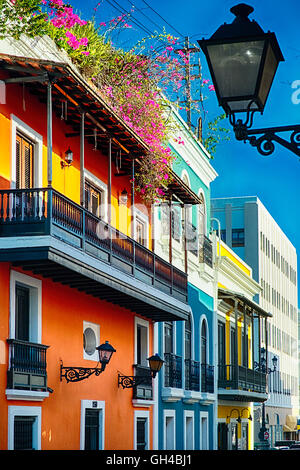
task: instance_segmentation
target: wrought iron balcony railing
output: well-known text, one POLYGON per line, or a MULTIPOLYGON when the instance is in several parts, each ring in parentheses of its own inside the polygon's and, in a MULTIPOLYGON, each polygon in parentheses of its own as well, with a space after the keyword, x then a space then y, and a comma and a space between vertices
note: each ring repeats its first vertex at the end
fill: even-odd
POLYGON ((229 365, 219 365, 218 378, 218 388, 228 389, 235 390, 246 390, 252 392, 262 393, 266 393, 267 390, 266 373, 248 368, 243 366, 229 365))
POLYGON ((16 189, 0 190, 0 237, 32 236, 37 235, 52 235, 85 251, 95 257, 105 261, 147 283, 175 297, 183 302, 187 302, 187 275, 183 272, 164 260, 148 249, 131 238, 127 236, 55 190, 47 188, 41 189, 16 189))
POLYGON ((10 350, 10 359, 9 368, 7 374, 8 381, 7 386, 8 389, 22 389, 36 391, 47 391, 47 372, 46 353, 48 346, 12 339, 8 339, 10 350))
POLYGON ((214 367, 210 365, 206 364, 201 364, 201 392, 208 393, 214 393, 214 367))
POLYGON ((200 391, 200 376, 199 372, 200 362, 189 359, 185 359, 185 389, 187 390, 196 391, 200 391))
POLYGON ((164 369, 165 373, 164 380, 165 387, 182 388, 182 358, 171 353, 165 353, 164 358, 165 362, 164 365, 164 369))

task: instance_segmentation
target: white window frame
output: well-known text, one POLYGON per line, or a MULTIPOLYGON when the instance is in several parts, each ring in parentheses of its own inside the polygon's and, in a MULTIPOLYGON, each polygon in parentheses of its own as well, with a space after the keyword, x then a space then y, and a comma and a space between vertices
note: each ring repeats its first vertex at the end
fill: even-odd
POLYGON ((200 450, 209 450, 209 415, 207 411, 200 411, 199 420, 200 420, 199 425, 200 430, 199 435, 200 443, 199 441, 199 446, 200 450), (206 423, 206 427, 205 431, 206 435, 206 439, 207 443, 206 442, 206 447, 203 447, 203 433, 202 422, 204 419, 206 423))
POLYGON ((184 410, 183 419, 184 420, 183 425, 183 429, 184 431, 183 436, 184 440, 183 445, 184 450, 194 450, 195 448, 195 439, 194 420, 194 411, 188 410, 184 410), (187 430, 186 426, 187 420, 187 418, 192 418, 192 449, 188 449, 186 448, 187 430))
POLYGON ((136 238, 136 222, 137 218, 141 220, 141 221, 145 226, 145 247, 148 248, 149 248, 149 217, 146 215, 140 210, 135 206, 134 209, 134 215, 133 219, 134 226, 134 230, 135 240, 136 238))
POLYGON ((36 422, 34 428, 33 443, 36 450, 41 450, 41 417, 42 411, 41 407, 21 406, 8 406, 8 450, 14 450, 14 420, 15 416, 32 416, 36 418, 36 422))
POLYGON ((34 187, 39 188, 43 188, 43 137, 16 116, 11 114, 11 177, 11 187, 12 189, 16 188, 16 141, 17 133, 20 132, 32 142, 34 146, 34 187))
POLYGON ((105 183, 90 172, 88 170, 84 169, 84 181, 87 181, 86 180, 92 184, 97 189, 103 193, 103 205, 101 201, 101 210, 100 208, 101 215, 102 221, 103 219, 106 223, 108 219, 108 213, 107 192, 107 186, 105 183))
POLYGON ((30 341, 34 343, 41 344, 42 330, 42 281, 14 270, 11 270, 10 275, 10 321, 9 334, 10 339, 15 339, 15 317, 16 295, 16 284, 22 285, 30 289, 30 341), (34 329, 31 328, 34 324, 34 329))
POLYGON ((176 411, 174 410, 164 410, 163 415, 163 448, 164 450, 176 450, 176 411), (173 420, 173 427, 174 425, 173 434, 173 440, 174 448, 170 449, 167 446, 167 428, 166 426, 167 422, 167 418, 172 418, 173 420))
POLYGON ((146 418, 146 447, 145 451, 150 449, 150 413, 149 411, 139 410, 135 410, 134 413, 134 450, 137 450, 137 418, 146 418))
POLYGON ((147 349, 146 357, 149 357, 149 321, 147 321, 141 318, 137 317, 135 317, 135 323, 134 321, 135 326, 134 329, 135 327, 134 333, 135 331, 135 343, 134 356, 135 364, 137 364, 137 329, 138 325, 146 328, 147 330, 147 342, 146 351, 147 349))
POLYGON ((100 428, 101 432, 100 439, 101 447, 100 451, 105 449, 105 401, 93 400, 81 400, 81 414, 80 437, 80 450, 84 450, 85 444, 85 409, 91 409, 98 410, 101 414, 101 419, 100 428))
MULTIPOLYGON (((100 345, 100 325, 86 321, 83 321, 83 334, 86 328, 90 328, 94 331, 96 339, 96 347, 100 345)), ((85 360, 89 360, 98 362, 99 360, 99 354, 97 350, 91 355, 87 354, 83 346, 83 357, 85 360)))

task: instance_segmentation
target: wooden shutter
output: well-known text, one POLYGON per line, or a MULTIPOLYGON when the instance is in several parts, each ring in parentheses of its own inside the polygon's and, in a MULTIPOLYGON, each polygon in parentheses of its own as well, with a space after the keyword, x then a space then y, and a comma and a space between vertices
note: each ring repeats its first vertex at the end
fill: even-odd
POLYGON ((34 187, 34 167, 33 163, 34 159, 34 147, 33 143, 19 134, 17 134, 16 139, 16 189, 26 189, 34 187))

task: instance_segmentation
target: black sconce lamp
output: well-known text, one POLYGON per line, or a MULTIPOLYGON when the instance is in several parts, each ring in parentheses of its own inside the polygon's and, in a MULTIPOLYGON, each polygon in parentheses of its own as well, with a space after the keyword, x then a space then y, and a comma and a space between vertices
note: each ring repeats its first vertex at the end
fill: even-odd
POLYGON ((230 418, 233 418, 232 413, 236 411, 238 415, 237 420, 238 423, 241 423, 241 417, 238 409, 232 409, 229 416, 227 416, 227 420, 230 420, 230 418))
POLYGON ((247 412, 249 416, 248 415, 248 420, 252 421, 252 417, 249 410, 247 408, 243 408, 241 411, 241 417, 243 417, 243 412, 245 411, 247 412))
POLYGON ((119 198, 119 205, 123 205, 125 206, 127 205, 128 197, 128 193, 126 189, 125 189, 120 193, 119 198))
POLYGON ((158 354, 155 354, 148 358, 150 370, 150 374, 148 375, 125 376, 120 374, 118 376, 118 386, 122 386, 124 390, 124 388, 132 388, 142 384, 148 383, 151 378, 155 378, 157 373, 160 371, 164 361, 160 358, 158 354))
POLYGON ((65 153, 65 160, 63 161, 61 161, 61 167, 63 168, 67 166, 68 168, 73 162, 73 153, 71 149, 70 150, 70 146, 67 151, 65 153))
POLYGON ((72 367, 63 367, 63 364, 61 362, 60 375, 60 379, 62 382, 62 378, 65 378, 67 382, 77 382, 86 379, 92 375, 98 376, 105 370, 106 366, 109 362, 113 354, 116 350, 110 345, 108 341, 97 347, 98 352, 99 356, 99 361, 96 368, 72 367), (99 363, 101 364, 101 368, 97 368, 99 363))
POLYGON ((206 57, 219 105, 223 108, 233 128, 236 139, 244 142, 248 141, 252 146, 256 147, 259 153, 263 155, 271 155, 275 149, 274 141, 300 156, 300 125, 284 126, 261 129, 251 129, 255 112, 263 113, 265 106, 279 62, 284 61, 282 53, 274 33, 269 32, 265 33, 255 20, 251 20, 247 17, 255 10, 250 6, 242 3, 235 6, 230 10, 236 17, 232 23, 223 25, 207 40, 203 39, 198 42, 206 57), (290 140, 284 139, 276 134, 283 132, 290 132, 290 140), (235 116, 239 113, 246 113, 244 122, 235 116))

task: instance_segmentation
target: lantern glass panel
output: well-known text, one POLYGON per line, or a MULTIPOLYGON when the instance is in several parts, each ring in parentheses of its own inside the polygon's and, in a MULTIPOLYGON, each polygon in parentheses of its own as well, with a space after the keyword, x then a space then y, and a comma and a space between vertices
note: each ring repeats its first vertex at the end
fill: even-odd
POLYGON ((207 45, 207 50, 215 80, 215 83, 220 99, 228 98, 231 103, 230 98, 240 98, 241 105, 246 106, 255 94, 260 68, 264 47, 264 40, 254 40, 250 41, 218 44, 211 44, 207 45))
POLYGON ((269 43, 268 47, 262 76, 260 86, 258 97, 264 106, 269 93, 278 65, 278 60, 276 56, 270 43, 269 43))

